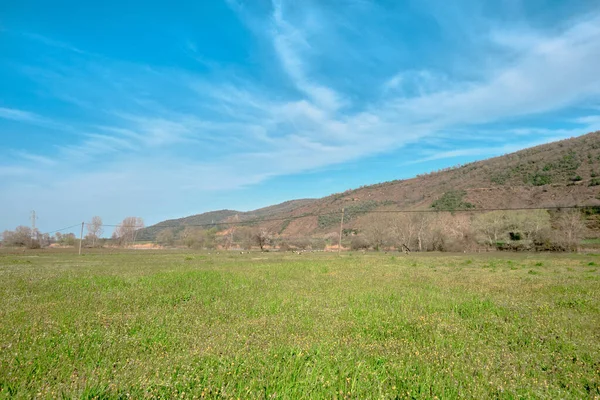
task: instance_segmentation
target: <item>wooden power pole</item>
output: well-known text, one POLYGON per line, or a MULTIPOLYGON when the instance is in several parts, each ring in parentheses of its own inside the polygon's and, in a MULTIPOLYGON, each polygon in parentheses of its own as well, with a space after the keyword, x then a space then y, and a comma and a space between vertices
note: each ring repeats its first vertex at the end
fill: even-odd
POLYGON ((79 255, 81 255, 82 249, 83 232, 84 228, 84 222, 82 222, 81 227, 80 237, 79 250, 79 255))
POLYGON ((341 252, 341 246, 343 229, 344 215, 344 208, 342 208, 341 220, 340 227, 339 237, 338 248, 338 254, 342 253, 341 252))

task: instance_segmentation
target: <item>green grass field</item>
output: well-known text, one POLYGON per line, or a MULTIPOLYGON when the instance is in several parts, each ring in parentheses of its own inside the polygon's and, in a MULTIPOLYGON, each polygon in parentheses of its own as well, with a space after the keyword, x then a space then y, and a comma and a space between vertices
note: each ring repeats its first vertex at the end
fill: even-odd
POLYGON ((368 254, 281 254, 273 253, 227 254, 190 253, 173 251, 99 252, 79 257, 73 253, 44 250, 19 253, 0 252, 0 398, 309 398, 549 398, 600 398, 600 257, 580 255, 530 254, 434 255, 368 254))

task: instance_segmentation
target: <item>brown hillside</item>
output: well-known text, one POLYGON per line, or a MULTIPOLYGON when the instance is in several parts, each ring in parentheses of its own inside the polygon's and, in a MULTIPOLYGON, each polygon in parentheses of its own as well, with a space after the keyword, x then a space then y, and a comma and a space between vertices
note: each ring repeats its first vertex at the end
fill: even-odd
MULTIPOLYGON (((257 224, 283 236, 325 235, 339 230, 340 210, 345 207, 345 228, 351 229, 361 217, 373 210, 427 210, 447 192, 454 190, 465 190, 464 200, 478 209, 500 208, 548 207, 583 205, 600 205, 600 131, 581 136, 530 148, 510 154, 422 175, 411 179, 386 182, 331 195, 317 200, 300 200, 245 213, 229 212, 223 220, 232 221, 233 213, 239 214, 238 221, 255 220, 257 224)), ((170 224, 162 223, 155 225, 163 227, 170 224)), ((154 234, 158 229, 150 227, 154 234)))

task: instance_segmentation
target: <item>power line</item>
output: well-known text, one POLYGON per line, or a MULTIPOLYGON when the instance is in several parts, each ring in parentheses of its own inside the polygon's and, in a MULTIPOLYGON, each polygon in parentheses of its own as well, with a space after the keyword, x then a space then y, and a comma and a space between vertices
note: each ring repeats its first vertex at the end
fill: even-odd
POLYGON ((75 227, 77 227, 81 224, 77 224, 64 228, 48 232, 43 233, 45 234, 50 234, 63 231, 69 229, 71 229, 75 227))
POLYGON ((476 208, 464 209, 458 209, 452 210, 448 209, 418 210, 373 210, 367 213, 433 213, 448 212, 452 213, 459 212, 481 212, 504 211, 520 211, 543 210, 551 210, 574 209, 581 209, 598 207, 600 206, 553 206, 551 207, 528 207, 506 208, 492 208, 480 209, 476 208))
MULTIPOLYGON (((560 206, 538 207, 497 208, 480 208, 458 209, 454 210, 446 209, 410 210, 379 210, 361 211, 357 214, 382 213, 452 213, 506 211, 523 211, 546 210, 582 209, 599 206, 582 206, 577 205, 573 206, 560 206)), ((211 227, 225 225, 231 226, 242 225, 247 225, 257 223, 277 221, 288 221, 311 217, 316 217, 334 215, 338 215, 340 211, 335 211, 324 213, 309 213, 296 216, 258 219, 232 222, 226 221, 210 223, 194 224, 189 224, 185 223, 174 225, 165 224, 152 227, 161 228, 194 227, 211 227)), ((139 228, 139 226, 132 225, 110 224, 103 224, 102 227, 116 227, 139 228)))

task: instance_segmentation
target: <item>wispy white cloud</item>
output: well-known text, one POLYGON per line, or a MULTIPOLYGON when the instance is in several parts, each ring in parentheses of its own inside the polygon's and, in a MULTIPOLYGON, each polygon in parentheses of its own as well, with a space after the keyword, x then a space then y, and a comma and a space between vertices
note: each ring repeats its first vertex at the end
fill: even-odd
POLYGON ((25 122, 32 122, 39 121, 40 117, 36 114, 31 112, 17 109, 0 107, 0 118, 10 120, 25 122))
MULTIPOLYGON (((327 16, 298 22, 288 1, 274 1, 272 9, 254 29, 263 29, 274 56, 284 74, 295 90, 280 89, 277 81, 257 83, 247 76, 228 73, 201 75, 175 68, 155 67, 101 58, 60 43, 45 42, 75 54, 72 65, 50 64, 42 71, 28 69, 29 76, 56 97, 93 118, 73 126, 28 111, 0 107, 0 118, 57 129, 69 129, 74 138, 67 144, 57 144, 52 154, 32 149, 15 154, 27 161, 46 165, 42 195, 52 205, 82 210, 100 208, 117 198, 119 205, 111 207, 112 216, 137 211, 151 213, 156 204, 172 202, 171 209, 191 197, 200 199, 216 191, 234 190, 279 176, 302 173, 398 149, 411 143, 437 145, 435 153, 423 151, 411 153, 412 163, 463 157, 479 157, 504 153, 555 138, 564 138, 600 128, 600 120, 593 114, 565 121, 574 127, 568 129, 524 127, 504 130, 499 138, 498 130, 470 127, 525 115, 548 112, 599 98, 600 78, 595 69, 600 63, 600 17, 596 14, 574 21, 562 30, 551 33, 529 30, 525 42, 519 43, 516 32, 491 30, 483 40, 506 51, 497 58, 502 61, 471 79, 453 77, 452 72, 389 66, 390 75, 380 76, 375 98, 359 99, 335 86, 331 77, 313 71, 324 51, 318 39, 327 16), (87 205, 78 205, 76 199, 60 200, 64 188, 74 188, 86 194, 87 205), (476 141, 468 145, 456 141, 455 131, 476 141), (140 206, 139 198, 153 200, 140 206), (84 169, 68 168, 83 165, 84 169)), ((15 183, 10 202, 18 206, 17 197, 32 196, 32 189, 15 183)), ((28 173, 16 165, 0 166, 1 177, 28 173)), ((237 13, 248 13, 249 3, 229 1, 237 13)), ((337 18, 336 26, 352 25, 360 22, 337 18)), ((355 6, 368 11, 369 1, 355 6)), ((319 3, 306 3, 303 7, 319 7, 319 3)), ((352 48, 348 43, 340 43, 340 49, 352 48)), ((187 51, 197 52, 190 41, 187 51)), ((327 49, 336 47, 329 41, 327 49)))
POLYGON ((46 166, 53 166, 58 162, 54 159, 24 151, 14 151, 13 153, 20 158, 34 163, 34 164, 46 166))
POLYGON ((565 139, 577 136, 584 132, 591 132, 600 130, 600 116, 596 115, 576 118, 570 121, 578 126, 576 128, 566 129, 533 128, 527 127, 511 129, 495 130, 484 130, 479 132, 481 140, 472 142, 479 144, 485 142, 485 146, 455 148, 450 150, 428 150, 420 152, 423 156, 402 164, 405 165, 423 163, 430 161, 446 159, 451 159, 460 157, 481 158, 506 154, 547 143, 565 139), (484 138, 500 135, 511 137, 524 137, 530 139, 522 142, 499 145, 484 138))
POLYGON ((344 100, 340 95, 330 88, 316 82, 308 77, 306 71, 305 62, 302 58, 301 54, 311 51, 311 47, 304 36, 302 31, 286 20, 284 14, 284 3, 280 0, 273 0, 273 44, 279 58, 284 68, 298 89, 305 93, 319 106, 327 110, 334 111, 338 109, 344 104, 344 100))

